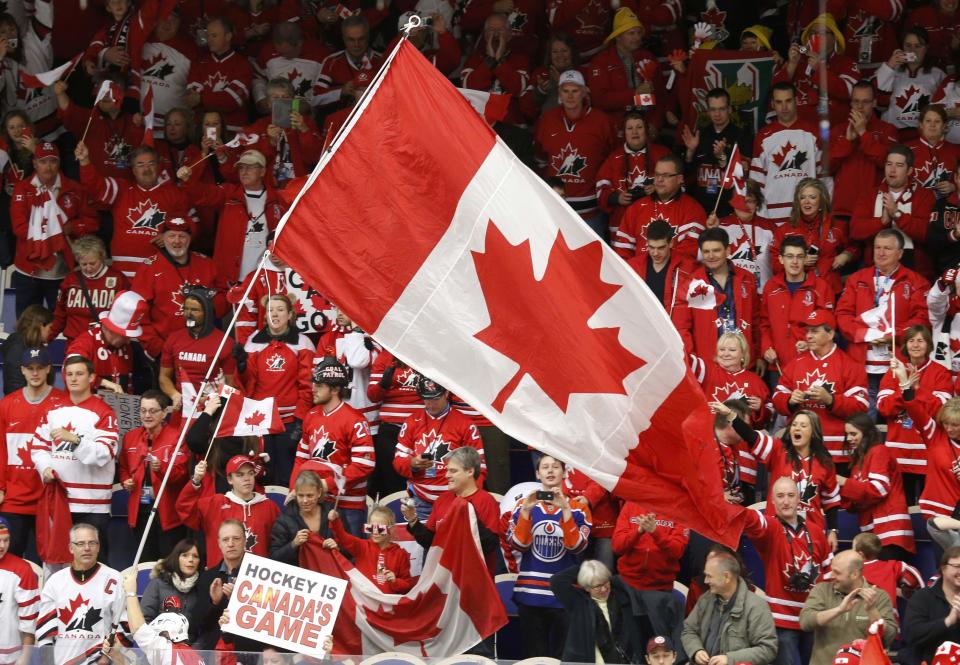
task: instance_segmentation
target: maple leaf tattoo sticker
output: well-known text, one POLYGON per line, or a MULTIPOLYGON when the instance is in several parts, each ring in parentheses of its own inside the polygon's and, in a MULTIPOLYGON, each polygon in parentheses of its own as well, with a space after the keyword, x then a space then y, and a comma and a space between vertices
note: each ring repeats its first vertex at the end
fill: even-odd
POLYGON ((543 392, 565 413, 572 393, 626 394, 623 379, 644 365, 644 361, 623 347, 618 338, 619 327, 592 328, 587 322, 622 286, 603 281, 600 277, 602 250, 600 241, 594 241, 572 251, 559 231, 552 246, 545 273, 539 281, 535 277, 529 239, 513 246, 491 220, 488 224, 484 252, 471 252, 490 318, 490 325, 474 335, 477 339, 517 363, 519 368, 494 399, 492 406, 500 413, 524 376, 529 375, 543 392), (530 344, 529 319, 516 313, 542 311, 546 308, 557 313, 552 329, 530 344))

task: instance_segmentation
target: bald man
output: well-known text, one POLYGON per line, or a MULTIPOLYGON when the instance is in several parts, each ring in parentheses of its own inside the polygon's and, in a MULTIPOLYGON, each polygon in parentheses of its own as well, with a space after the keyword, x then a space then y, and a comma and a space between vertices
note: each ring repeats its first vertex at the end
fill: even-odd
POLYGON ((897 634, 897 625, 890 599, 886 592, 866 582, 863 574, 864 564, 860 553, 850 550, 837 553, 832 562, 833 580, 818 583, 811 590, 800 614, 801 630, 814 634, 814 644, 810 665, 831 665, 839 648, 856 640, 866 638, 869 626, 879 619, 884 619, 883 642, 888 648, 897 634))

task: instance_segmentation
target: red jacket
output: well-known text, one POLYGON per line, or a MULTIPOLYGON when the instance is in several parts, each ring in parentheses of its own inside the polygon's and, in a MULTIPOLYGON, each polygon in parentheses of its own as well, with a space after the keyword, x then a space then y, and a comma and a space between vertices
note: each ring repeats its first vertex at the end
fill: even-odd
POLYGON ((159 528, 166 530, 180 526, 183 522, 177 511, 177 500, 189 480, 189 453, 184 446, 174 458, 173 454, 179 435, 177 428, 165 423, 151 444, 145 427, 139 427, 130 431, 124 436, 119 457, 119 476, 121 484, 128 480, 133 480, 128 503, 128 523, 132 530, 136 525, 143 485, 149 464, 146 460, 148 452, 161 461, 160 471, 150 471, 151 498, 155 500, 157 491, 160 487, 168 466, 173 466, 163 494, 157 506, 157 514, 160 521, 159 528))
POLYGON ((509 51, 503 59, 492 68, 488 64, 484 46, 480 45, 466 60, 461 71, 461 84, 462 88, 499 93, 509 93, 511 97, 507 114, 503 122, 510 124, 520 124, 523 119, 520 109, 519 100, 528 86, 530 66, 529 56, 519 51, 509 51))
MULTIPOLYGON (((35 176, 17 183, 14 188, 9 210, 12 229, 16 237, 15 266, 18 271, 30 275, 44 269, 50 270, 53 266, 52 256, 45 261, 31 257, 31 243, 28 239, 29 222, 34 207, 41 209, 44 203, 40 200, 39 179, 35 176)), ((85 204, 86 198, 79 183, 59 175, 60 188, 56 202, 65 215, 66 221, 62 222, 64 235, 70 238, 76 238, 82 235, 95 232, 99 225, 97 219, 85 204)), ((73 260, 72 252, 64 250, 62 254, 65 261, 72 266, 73 260)))
POLYGON ((926 299, 930 284, 917 273, 900 265, 891 275, 892 282, 885 286, 885 281, 874 267, 864 268, 849 276, 836 308, 836 317, 839 329, 849 343, 847 352, 855 362, 866 365, 868 373, 884 374, 889 366, 889 347, 886 353, 871 354, 870 342, 890 334, 891 313, 895 315, 896 337, 900 339, 910 325, 930 325, 926 299), (888 297, 893 297, 896 310, 892 310, 888 297))
POLYGON ((246 371, 242 376, 245 394, 252 399, 264 399, 271 396, 275 398, 279 413, 286 424, 296 418, 303 419, 312 407, 312 390, 311 375, 314 346, 305 335, 292 327, 284 338, 273 338, 265 328, 259 331, 248 339, 244 347, 248 354, 246 371))
POLYGON ((218 318, 226 313, 226 304, 224 293, 225 285, 214 261, 195 252, 190 252, 188 264, 176 267, 165 253, 155 254, 144 260, 133 279, 131 288, 151 304, 142 321, 143 333, 140 341, 145 351, 153 358, 157 358, 162 350, 167 337, 174 332, 183 328, 182 299, 181 290, 185 284, 199 285, 218 289, 214 301, 214 308, 218 318))
POLYGON ((383 55, 369 48, 362 58, 359 67, 348 56, 345 50, 338 51, 327 56, 321 63, 320 71, 314 84, 314 95, 318 96, 333 90, 339 89, 345 84, 354 80, 358 73, 366 71, 371 81, 383 63, 383 55))
POLYGON ((566 471, 563 485, 565 495, 571 498, 583 497, 588 501, 591 517, 591 525, 590 534, 591 538, 612 538, 618 514, 622 502, 582 472, 568 466, 566 471))
POLYGON ((832 556, 824 534, 821 530, 807 528, 801 519, 796 530, 776 518, 766 517, 756 510, 746 509, 747 520, 744 532, 754 545, 764 563, 765 577, 765 592, 776 627, 800 631, 799 615, 809 592, 790 587, 789 580, 793 574, 802 571, 810 573, 816 581, 827 570, 832 556))
POLYGON ((806 338, 802 324, 812 311, 824 309, 829 310, 834 309, 835 293, 825 280, 814 275, 813 271, 807 271, 805 280, 793 294, 789 291, 784 274, 775 274, 765 286, 761 299, 758 321, 760 333, 760 345, 756 355, 761 356, 769 349, 773 349, 777 355, 777 360, 781 367, 792 360, 797 356, 796 343, 806 338))
MULTIPOLYGON (((680 298, 683 285, 695 268, 696 264, 685 256, 681 256, 675 252, 671 252, 671 258, 666 268, 667 272, 664 291, 663 306, 671 316, 680 298)), ((645 252, 637 254, 626 262, 642 279, 646 281, 650 263, 648 254, 645 252)))
POLYGON ((109 346, 103 336, 100 323, 89 328, 69 343, 65 352, 65 357, 76 355, 89 359, 93 362, 96 379, 95 387, 100 387, 102 381, 107 380, 120 384, 129 392, 133 393, 133 355, 129 345, 125 345, 115 348, 109 346))
POLYGON ((859 363, 835 346, 820 358, 809 351, 804 352, 785 365, 773 397, 774 408, 781 414, 789 416, 795 409, 788 403, 793 390, 806 390, 815 385, 821 385, 833 395, 833 403, 829 408, 817 402, 806 401, 796 408, 813 410, 820 418, 824 441, 835 462, 847 461, 847 456, 843 454, 844 435, 844 419, 853 414, 867 411, 869 405, 867 391, 867 379, 863 362, 859 363))
POLYGON ((158 183, 148 190, 128 181, 101 176, 92 164, 81 166, 81 182, 85 190, 112 213, 114 224, 110 248, 114 268, 131 278, 141 263, 158 251, 152 240, 159 234, 157 228, 163 220, 190 215, 191 206, 185 194, 171 182, 158 183))
POLYGON ((122 179, 130 179, 129 154, 133 149, 141 144, 144 134, 144 129, 133 124, 133 116, 128 113, 120 113, 115 120, 98 109, 78 107, 71 102, 65 110, 57 110, 65 128, 78 138, 82 136, 89 120, 89 125, 84 142, 88 147, 91 163, 101 172, 107 176, 122 179))
POLYGON ((263 494, 255 493, 252 499, 248 501, 242 500, 231 491, 224 494, 209 494, 201 497, 201 490, 190 481, 185 484, 176 502, 176 507, 183 524, 192 529, 200 531, 205 535, 208 569, 216 566, 223 560, 217 542, 217 530, 224 520, 233 519, 240 521, 244 524, 246 535, 245 550, 263 557, 269 557, 269 547, 273 525, 280 512, 276 504, 263 494))
POLYGON ((669 153, 668 149, 661 145, 649 142, 644 148, 638 151, 632 151, 625 144, 613 150, 601 165, 596 177, 597 198, 600 209, 610 215, 609 224, 611 238, 615 234, 628 207, 611 203, 611 195, 615 192, 623 193, 637 186, 652 184, 655 165, 658 160, 669 153))
POLYGON ((89 304, 81 286, 79 269, 70 272, 64 279, 60 286, 57 303, 54 310, 53 326, 49 338, 53 339, 62 332, 69 342, 84 332, 94 323, 99 323, 92 318, 90 304, 98 313, 109 310, 117 293, 130 289, 129 281, 123 274, 111 267, 104 265, 95 277, 83 277, 90 300, 89 304))
MULTIPOLYGON (((819 251, 819 256, 813 271, 817 276, 824 279, 836 294, 842 287, 839 273, 832 268, 833 261, 841 252, 848 251, 855 259, 858 252, 854 244, 848 241, 849 236, 846 222, 828 216, 821 219, 808 221, 801 218, 796 228, 788 222, 776 228, 774 235, 774 246, 778 254, 784 239, 789 236, 795 236, 803 238, 808 249, 815 246, 819 251)), ((783 274, 784 270, 782 264, 771 256, 774 275, 783 274)))
POLYGON ((570 122, 563 107, 556 107, 545 112, 536 125, 535 132, 536 159, 543 177, 560 177, 564 183, 564 198, 573 209, 586 218, 596 214, 598 172, 615 139, 614 127, 609 117, 598 108, 588 107, 578 119, 570 122))
MULTIPOLYGON (((862 78, 859 67, 853 59, 841 53, 835 53, 820 65, 827 78, 828 112, 830 124, 834 125, 843 121, 847 117, 853 85, 862 78)), ((800 118, 812 122, 818 122, 817 108, 820 95, 820 81, 824 73, 821 69, 812 70, 804 58, 798 64, 792 77, 787 74, 786 64, 782 65, 774 74, 771 84, 786 81, 791 82, 797 87, 797 110, 800 118)))
POLYGON ((627 501, 619 512, 612 541, 613 552, 619 556, 617 570, 625 582, 636 589, 662 591, 671 591, 680 568, 680 561, 689 539, 689 530, 660 515, 656 516, 657 528, 651 533, 639 533, 638 518, 651 512, 635 502, 627 501))
MULTIPOLYGON (((231 283, 240 281, 240 270, 245 238, 252 220, 247 210, 245 191, 243 185, 228 183, 213 185, 202 182, 199 178, 192 178, 184 183, 184 189, 194 205, 210 206, 218 209, 220 213, 217 228, 213 259, 225 281, 231 283)), ((266 200, 262 219, 268 231, 273 231, 277 226, 287 207, 273 186, 265 185, 266 200)))
MULTIPOLYGON (((510 42, 510 47, 534 57, 539 56, 541 43, 547 33, 545 0, 519 0, 513 3, 513 10, 506 15, 513 35, 510 42)), ((495 0, 468 0, 463 7, 463 14, 460 20, 460 29, 467 34, 482 34, 484 23, 487 17, 494 13, 495 0)), ((438 69, 445 74, 449 74, 438 65, 438 69)), ((391 52, 389 46, 386 51, 391 52)))
POLYGON ((590 0, 547 0, 547 15, 552 33, 561 32, 570 36, 583 57, 587 57, 596 53, 602 48, 603 42, 609 31, 608 27, 614 14, 609 2, 597 2, 590 0))
POLYGON ((191 65, 187 87, 189 91, 201 93, 201 109, 222 112, 228 129, 235 132, 247 123, 248 116, 247 107, 251 94, 250 86, 253 80, 253 69, 249 61, 236 51, 231 50, 220 57, 212 53, 207 53, 191 65))
MULTIPOLYGON (((877 402, 877 410, 886 418, 887 430, 885 445, 895 457, 900 473, 926 474, 928 465, 926 446, 919 431, 919 424, 914 422, 906 412, 906 407, 899 389, 899 382, 888 369, 881 382, 877 402)), ((920 375, 919 383, 915 389, 915 400, 925 405, 928 415, 934 419, 942 405, 954 394, 953 378, 949 370, 933 360, 929 360, 917 370, 920 375)))
POLYGON ((247 135, 257 135, 257 143, 232 149, 230 162, 234 162, 246 149, 256 149, 266 157, 267 177, 264 179, 274 187, 281 187, 291 178, 309 175, 314 164, 319 160, 323 146, 323 136, 312 118, 305 116, 307 130, 302 132, 295 129, 284 129, 282 133, 283 139, 274 146, 267 133, 267 128, 272 122, 271 116, 266 116, 243 128, 242 132, 247 135))
POLYGON ((952 183, 953 176, 960 153, 960 149, 957 145, 943 141, 936 145, 932 145, 922 138, 917 138, 905 144, 913 151, 915 160, 914 165, 913 178, 920 186, 932 191, 941 180, 946 179, 952 183))
POLYGON ((896 545, 910 552, 916 552, 911 521, 907 508, 902 479, 893 452, 880 443, 870 449, 859 466, 851 469, 850 477, 844 483, 840 491, 843 508, 857 514, 861 531, 870 531, 880 538, 882 545, 896 545))
MULTIPOLYGON (((950 517, 960 499, 960 485, 953 471, 960 456, 960 446, 950 439, 941 425, 937 424, 935 414, 930 414, 924 402, 914 399, 904 402, 907 413, 916 425, 927 448, 927 460, 928 470, 923 491, 918 503, 922 514, 927 518, 939 516, 950 517)), ((896 391, 899 397, 903 397, 898 384, 896 391)))
POLYGON ((43 483, 31 457, 29 447, 41 420, 47 412, 57 407, 72 404, 65 392, 52 387, 46 397, 37 404, 26 401, 23 388, 5 396, 0 402, 0 435, 3 439, 0 449, 0 489, 5 495, 0 507, 3 512, 31 515, 35 515, 43 490, 43 483))
MULTIPOLYGON (((914 182, 909 184, 898 200, 897 207, 902 216, 891 225, 904 233, 907 240, 906 249, 924 249, 931 214, 935 206, 935 198, 932 192, 914 182)), ((876 233, 887 226, 881 221, 882 209, 882 193, 889 192, 888 184, 884 180, 877 189, 867 190, 859 197, 850 222, 850 237, 854 240, 867 240, 864 263, 871 264, 873 252, 872 240, 876 233)), ((918 269, 931 263, 924 250, 914 253, 918 269)))
POLYGON ((612 244, 616 252, 626 259, 646 253, 646 231, 650 222, 659 219, 667 222, 674 228, 674 252, 694 261, 698 254, 698 238, 703 231, 707 215, 701 205, 691 196, 678 192, 674 198, 663 203, 655 193, 645 197, 630 205, 620 221, 620 225, 612 244))
POLYGON ((357 569, 377 586, 383 592, 389 594, 405 594, 416 584, 416 578, 410 575, 410 554, 397 543, 391 543, 382 550, 374 541, 358 538, 350 534, 344 528, 340 519, 329 521, 332 537, 342 549, 350 554, 357 569), (396 579, 389 583, 380 573, 381 568, 394 573, 396 579))
MULTIPOLYGON (((589 86, 592 102, 598 107, 608 112, 622 114, 627 107, 634 105, 635 89, 637 85, 647 82, 654 86, 653 93, 658 99, 663 97, 664 92, 658 63, 654 55, 645 49, 639 49, 632 54, 634 70, 633 83, 628 79, 624 64, 615 44, 611 44, 592 58, 589 65, 587 84, 589 86)), ((651 111, 651 122, 657 126, 664 113, 663 108, 654 107, 651 111)))
POLYGON ((834 196, 832 200, 832 210, 835 215, 852 216, 858 193, 861 189, 878 187, 883 177, 883 172, 888 148, 898 142, 896 127, 874 116, 869 119, 865 133, 853 142, 846 138, 846 131, 849 121, 845 120, 831 128, 829 144, 831 172, 834 176, 834 196))
POLYGON ((486 475, 486 469, 482 443, 478 430, 469 417, 449 406, 447 412, 437 418, 423 410, 408 417, 401 428, 392 465, 399 475, 409 479, 408 488, 415 496, 432 503, 448 488, 446 473, 446 456, 454 450, 466 446, 477 449, 481 462, 481 471, 478 481, 481 485, 486 475), (421 457, 425 455, 432 459, 434 467, 423 470, 414 470, 411 463, 413 457, 421 457))
MULTIPOLYGON (((681 289, 681 295, 672 316, 673 321, 681 335, 688 353, 704 358, 715 358, 718 337, 723 332, 717 309, 726 301, 726 296, 713 286, 703 265, 698 265, 681 289)), ((735 327, 748 341, 752 357, 756 356, 756 352, 759 335, 756 323, 759 306, 759 299, 753 275, 735 266, 728 261, 729 279, 733 281, 732 286, 736 316, 735 327)), ((751 364, 752 358, 747 358, 747 365, 751 364)))

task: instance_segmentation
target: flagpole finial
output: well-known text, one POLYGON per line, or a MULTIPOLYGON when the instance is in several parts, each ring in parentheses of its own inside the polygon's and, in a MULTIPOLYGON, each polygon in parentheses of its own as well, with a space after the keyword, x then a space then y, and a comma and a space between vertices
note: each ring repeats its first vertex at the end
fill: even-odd
POLYGON ((402 29, 405 33, 408 38, 411 31, 421 26, 422 24, 422 20, 420 16, 416 14, 412 14, 408 19, 407 23, 403 27, 402 29))

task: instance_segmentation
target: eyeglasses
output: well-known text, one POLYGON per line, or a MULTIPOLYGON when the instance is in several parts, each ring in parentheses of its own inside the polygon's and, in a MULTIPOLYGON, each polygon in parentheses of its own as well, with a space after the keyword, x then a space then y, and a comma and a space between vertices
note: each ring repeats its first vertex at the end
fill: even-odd
POLYGON ((675 177, 681 175, 678 173, 654 173, 652 177, 656 180, 663 180, 668 178, 675 177))
POLYGON ((960 569, 960 563, 946 563, 945 566, 951 568, 956 569, 960 569))
POLYGON ((365 523, 363 527, 363 531, 367 534, 378 535, 386 535, 388 532, 390 527, 388 525, 365 523))
POLYGON ((97 541, 71 541, 71 544, 76 547, 81 549, 97 547, 100 543, 97 541))
POLYGON ((609 580, 598 584, 587 587, 587 591, 600 590, 608 589, 611 587, 611 583, 609 580))
POLYGON ((149 415, 153 415, 158 414, 163 412, 163 409, 157 408, 141 408, 140 411, 141 414, 149 415))

